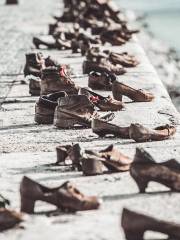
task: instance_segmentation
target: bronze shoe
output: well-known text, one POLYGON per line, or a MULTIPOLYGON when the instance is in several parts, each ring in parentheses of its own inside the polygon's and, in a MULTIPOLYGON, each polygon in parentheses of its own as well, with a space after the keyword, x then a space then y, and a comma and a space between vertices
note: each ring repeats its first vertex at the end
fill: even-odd
POLYGON ((128 171, 132 162, 132 160, 126 156, 124 155, 112 145, 111 145, 105 149, 98 152, 94 152, 86 150, 85 149, 85 153, 81 158, 82 170, 84 175, 89 176, 101 174, 108 172, 111 173, 128 171))
POLYGON ((69 160, 71 161, 71 164, 74 169, 78 169, 80 172, 81 168, 80 160, 81 158, 81 152, 82 150, 79 144, 76 144, 72 145, 60 145, 56 147, 57 156, 57 160, 56 165, 66 165, 66 161, 69 160))
POLYGON ((28 77, 27 77, 29 81, 29 92, 31 95, 32 96, 40 96, 40 92, 41 80, 39 77, 36 77, 32 75, 28 77))
POLYGON ((109 54, 109 60, 114 64, 119 64, 123 66, 124 67, 136 67, 139 63, 134 56, 129 55, 127 52, 119 53, 114 52, 104 51, 105 53, 109 54))
POLYGON ((41 77, 41 71, 45 66, 45 62, 42 54, 40 53, 29 53, 27 54, 26 55, 26 63, 24 69, 24 76, 32 75, 37 77, 41 77))
POLYGON ((172 239, 176 240, 180 239, 180 224, 172 223, 173 222, 162 221, 155 218, 151 217, 133 211, 127 210, 129 209, 124 208, 122 213, 121 224, 122 227, 124 231, 126 239, 129 240, 144 240, 144 235, 146 231, 150 231, 162 233, 167 235, 170 237, 167 239, 172 239))
POLYGON ((142 90, 137 90, 129 86, 117 81, 114 81, 112 87, 113 97, 117 100, 122 101, 122 97, 123 95, 128 97, 134 101, 137 102, 149 102, 153 100, 154 99, 154 95, 148 92, 146 92, 142 90))
POLYGON ((67 96, 68 95, 64 92, 58 92, 51 94, 47 95, 43 95, 39 97, 38 101, 36 102, 35 109, 35 122, 39 124, 53 124, 55 108, 56 108, 58 104, 58 100, 59 98, 67 96))
POLYGON ((112 89, 112 85, 113 81, 117 80, 116 79, 116 75, 102 71, 96 72, 94 71, 89 74, 88 85, 91 89, 96 90, 103 90, 110 91, 112 89))
POLYGON ((14 211, 9 210, 4 208, 0 208, 0 231, 2 231, 10 229, 14 227, 19 224, 19 223, 23 221, 22 214, 18 213, 14 211))
POLYGON ((89 61, 84 61, 83 64, 83 74, 88 74, 93 71, 100 72, 98 71, 102 72, 103 71, 107 73, 112 73, 118 75, 122 75, 127 72, 126 71, 121 65, 113 65, 109 60, 105 59, 101 59, 99 62, 89 61))
POLYGON ((34 37, 33 39, 33 43, 37 49, 40 49, 41 46, 45 46, 49 49, 57 49, 56 42, 56 40, 55 39, 49 40, 45 40, 42 38, 34 37))
POLYGON ((38 183, 34 181, 27 177, 23 177, 23 178, 20 185, 21 205, 21 211, 24 212, 31 214, 35 212, 34 211, 36 201, 42 201, 54 205, 59 209, 63 211, 70 212, 98 209, 100 205, 100 203, 97 197, 91 196, 93 197, 86 196, 79 191, 74 185, 69 182, 66 182, 60 186, 55 188, 49 188, 38 183))
POLYGON ((91 102, 102 111, 119 111, 123 109, 124 107, 123 103, 112 98, 113 97, 107 96, 109 97, 104 97, 90 90, 85 88, 81 88, 79 92, 81 94, 86 95, 91 102))
MULTIPOLYGON (((54 119, 54 125, 59 128, 70 128, 75 126, 76 125, 80 125, 85 127, 89 127, 91 126, 91 122, 93 118, 102 118, 97 114, 94 110, 94 106, 85 95, 71 95, 71 96, 59 99, 58 106, 56 107, 54 119)), ((111 120, 114 118, 114 114, 110 113, 109 113, 102 117, 104 119, 111 120)))
POLYGON ((66 68, 64 67, 49 67, 42 70, 41 87, 41 95, 46 95, 51 93, 60 91, 64 91, 68 94, 77 94, 79 89, 71 79, 69 75, 66 72, 66 68))
POLYGON ((131 125, 129 129, 129 134, 130 138, 136 141, 137 142, 157 141, 160 141, 168 139, 176 133, 176 128, 177 127, 168 125, 160 126, 154 129, 151 129, 147 128, 140 124, 131 124, 131 125))
POLYGON ((105 137, 107 135, 113 135, 114 137, 118 137, 126 139, 129 139, 129 127, 121 127, 114 124, 109 123, 99 119, 93 119, 92 122, 91 126, 93 133, 97 134, 100 137, 105 137))
POLYGON ((135 158, 134 156, 134 161, 131 166, 130 173, 133 178, 136 182, 138 186, 140 193, 144 193, 147 187, 148 187, 148 183, 152 181, 155 182, 165 185, 173 191, 175 191, 179 192, 180 190, 180 164, 175 160, 171 160, 161 163, 156 163, 154 159, 144 150, 140 148, 137 148, 136 151, 135 158))

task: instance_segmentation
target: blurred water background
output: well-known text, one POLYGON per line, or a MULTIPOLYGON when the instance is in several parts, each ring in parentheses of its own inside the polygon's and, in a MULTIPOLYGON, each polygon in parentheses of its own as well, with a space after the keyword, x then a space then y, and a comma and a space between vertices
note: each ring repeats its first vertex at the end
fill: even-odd
POLYGON ((149 25, 150 29, 155 36, 156 37, 164 41, 166 44, 175 49, 178 53, 180 56, 180 0, 116 0, 119 6, 125 8, 134 10, 138 13, 147 15, 146 16, 146 20, 149 25))

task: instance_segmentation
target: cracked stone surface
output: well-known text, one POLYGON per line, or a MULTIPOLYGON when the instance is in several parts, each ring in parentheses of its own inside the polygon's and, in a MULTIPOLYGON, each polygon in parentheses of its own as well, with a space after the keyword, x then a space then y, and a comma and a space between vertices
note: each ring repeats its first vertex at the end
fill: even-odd
MULTIPOLYGON (((172 103, 167 92, 136 38, 121 47, 113 47, 113 51, 127 51, 137 57, 141 64, 135 68, 127 69, 125 76, 120 76, 119 80, 132 86, 150 91, 157 97, 150 103, 133 103, 125 97, 126 109, 117 113, 113 123, 124 126, 137 122, 149 127, 154 127, 165 124, 177 124, 177 132, 175 136, 167 141, 142 143, 136 143, 132 140, 125 140, 118 138, 99 138, 89 129, 58 130, 53 125, 38 125, 34 123, 34 107, 37 97, 31 97, 28 92, 28 84, 21 84, 23 77, 22 72, 25 59, 25 53, 34 50, 32 44, 32 37, 47 33, 47 26, 52 20, 52 16, 61 11, 62 4, 55 0, 34 0, 28 1, 22 0, 18 6, 4 6, 4 1, 0 1, 0 50, 1 54, 0 63, 0 133, 1 137, 0 148, 0 177, 1 181, 0 192, 11 200, 11 207, 18 211, 20 206, 19 191, 19 184, 23 176, 26 175, 50 187, 58 186, 67 180, 74 182, 84 193, 101 197, 103 201, 101 209, 97 211, 79 212, 74 215, 61 213, 51 216, 44 216, 43 211, 55 209, 43 203, 37 203, 38 214, 31 216, 25 216, 24 229, 14 229, 0 234, 0 239, 17 240, 49 240, 50 238, 68 240, 109 240, 126 239, 120 226, 120 218, 123 207, 125 207, 167 220, 171 220, 179 222, 180 216, 179 194, 170 192, 164 186, 154 183, 150 184, 147 194, 139 194, 135 183, 128 173, 107 174, 93 177, 84 177, 81 172, 73 172, 70 167, 48 166, 56 161, 55 147, 59 144, 66 143, 79 143, 84 147, 91 149, 101 149, 109 145, 113 144, 126 155, 133 158, 137 146, 144 147, 159 163, 174 158, 180 161, 180 138, 179 115, 172 103)), ((87 86, 87 76, 82 76, 82 66, 83 58, 78 54, 72 55, 70 51, 41 50, 46 55, 51 55, 61 62, 72 66, 74 75, 73 80, 81 86, 87 86)), ((148 233, 146 237, 153 239, 157 238, 164 239, 163 235, 148 233)), ((106 97, 111 92, 99 92, 106 97)))

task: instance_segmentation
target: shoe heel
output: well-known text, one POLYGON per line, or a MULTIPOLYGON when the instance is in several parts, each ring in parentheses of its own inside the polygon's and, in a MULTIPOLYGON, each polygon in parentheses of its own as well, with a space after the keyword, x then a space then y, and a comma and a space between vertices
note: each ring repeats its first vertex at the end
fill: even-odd
POLYGON ((144 180, 133 177, 133 178, 135 181, 138 187, 140 193, 145 193, 146 191, 147 186, 148 188, 148 182, 144 180))
POLYGON ((54 126, 56 126, 58 128, 62 128, 67 129, 73 127, 76 123, 77 125, 77 121, 73 119, 67 119, 63 118, 59 119, 55 118, 54 121, 54 126))
POLYGON ((46 115, 35 114, 35 118, 34 119, 37 124, 53 124, 53 116, 49 115, 46 116, 46 115))
POLYGON ((135 232, 125 231, 125 236, 127 240, 143 240, 144 238, 143 237, 144 233, 139 232, 135 232))
POLYGON ((21 196, 21 212, 24 212, 30 214, 34 213, 35 201, 31 199, 29 199, 25 197, 21 196))
POLYGON ((34 38, 33 41, 33 43, 36 49, 39 49, 40 43, 38 39, 34 38))

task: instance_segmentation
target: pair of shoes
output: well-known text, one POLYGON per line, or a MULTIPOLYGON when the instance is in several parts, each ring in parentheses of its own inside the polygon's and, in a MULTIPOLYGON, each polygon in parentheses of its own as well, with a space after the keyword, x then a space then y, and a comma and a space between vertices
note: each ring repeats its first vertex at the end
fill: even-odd
POLYGON ((129 171, 132 160, 128 157, 123 154, 117 149, 112 145, 111 145, 105 149, 98 152, 95 152, 86 150, 81 159, 82 169, 82 171, 85 176, 90 176, 97 175, 105 173, 109 173, 122 172, 129 171))
POLYGON ((60 63, 59 63, 54 59, 49 56, 45 58, 42 53, 30 53, 26 54, 26 62, 24 68, 24 75, 25 77, 29 75, 33 75, 33 76, 41 78, 41 73, 42 69, 46 68, 47 67, 58 67, 62 66, 66 67, 67 70, 70 71, 70 69, 69 65, 64 65, 60 63))
POLYGON ((156 182, 164 185, 169 188, 173 191, 179 192, 180 190, 180 164, 174 159, 172 159, 168 161, 160 163, 156 163, 156 162, 150 154, 143 149, 141 148, 137 148, 133 163, 132 164, 130 169, 130 173, 132 177, 135 181, 136 182, 139 189, 140 193, 145 193, 146 189, 148 186, 149 182, 156 182))
POLYGON ((106 73, 110 73, 118 75, 122 75, 126 73, 126 71, 120 64, 114 65, 106 58, 102 58, 98 61, 96 58, 95 61, 93 61, 85 60, 83 63, 83 74, 88 74, 93 71, 100 72, 104 71, 106 73))
POLYGON ((144 236, 145 232, 150 231, 162 233, 167 235, 170 237, 167 239, 172 239, 176 240, 180 239, 180 224, 178 224, 171 222, 159 220, 159 219, 147 216, 148 215, 138 213, 125 208, 124 208, 122 213, 121 224, 122 227, 124 231, 126 239, 129 240, 144 240, 144 236))
POLYGON ((104 59, 108 59, 111 63, 115 65, 118 64, 122 65, 124 67, 134 67, 138 65, 139 63, 134 56, 129 55, 127 52, 118 53, 114 52, 112 52, 108 50, 101 51, 99 47, 92 47, 87 50, 86 51, 86 57, 88 61, 97 61, 104 58, 104 59))
MULTIPOLYGON (((109 113, 102 118, 95 110, 94 101, 90 100, 87 96, 83 94, 79 95, 67 95, 66 92, 59 92, 47 95, 42 95, 36 103, 35 110, 35 121, 39 124, 52 124, 54 121, 54 125, 59 128, 70 128, 75 126, 76 124, 81 125, 86 127, 90 127, 92 118, 100 118, 105 119, 109 121, 114 118, 114 114, 109 113)), ((106 104, 106 108, 107 106, 109 104, 106 104)))
POLYGON ((40 49, 40 46, 45 46, 49 49, 51 49, 66 50, 71 49, 71 41, 60 39, 62 38, 56 38, 49 40, 45 40, 42 38, 34 37, 33 39, 33 43, 37 49, 40 49))
POLYGON ((150 102, 154 99, 154 95, 153 94, 140 89, 135 89, 123 83, 116 80, 116 76, 114 75, 107 74, 103 72, 92 72, 89 74, 88 85, 88 86, 94 90, 112 90, 113 95, 114 99, 122 102, 122 96, 125 96, 136 102, 150 102))
POLYGON ((61 145, 56 148, 57 154, 57 160, 56 164, 64 164, 67 159, 71 160, 72 166, 76 169, 83 172, 84 175, 89 176, 101 174, 108 172, 110 173, 117 172, 121 172, 128 171, 132 162, 132 160, 123 154, 117 149, 112 145, 100 151, 96 152, 89 150, 83 150, 78 143, 74 145, 61 145))
POLYGON ((140 124, 131 124, 130 126, 126 127, 121 127, 114 124, 105 122, 99 119, 93 119, 91 127, 93 132, 94 133, 101 137, 103 137, 107 135, 113 135, 114 137, 118 137, 126 139, 132 139, 137 142, 159 141, 160 141, 168 139, 175 134, 176 130, 175 126, 166 125, 158 127, 154 129, 151 129, 147 128, 140 124))
POLYGON ((100 202, 98 198, 94 196, 86 196, 79 191, 72 183, 68 182, 66 182, 60 186, 55 188, 49 188, 34 181, 27 177, 23 177, 23 178, 20 185, 21 207, 21 212, 29 213, 30 214, 34 213, 34 210, 36 201, 41 201, 46 202, 57 207, 59 209, 64 212, 74 212, 79 211, 94 210, 99 208, 100 204, 100 202))

